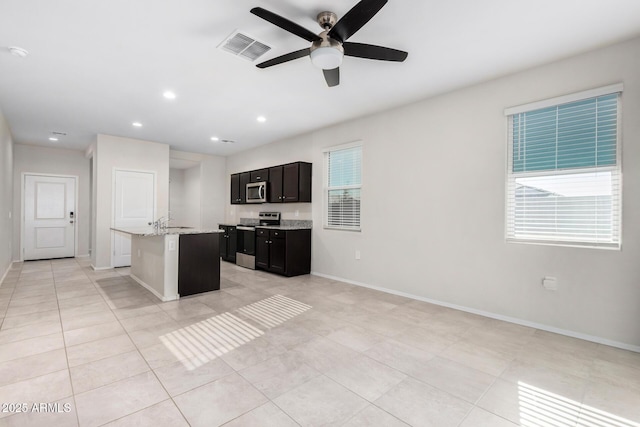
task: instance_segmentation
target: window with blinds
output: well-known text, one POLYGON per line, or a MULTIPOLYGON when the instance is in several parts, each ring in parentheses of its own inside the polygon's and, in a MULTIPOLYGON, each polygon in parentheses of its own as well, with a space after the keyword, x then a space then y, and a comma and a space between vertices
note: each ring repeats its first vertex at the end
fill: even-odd
POLYGON ((616 248, 620 247, 621 176, 618 130, 621 86, 614 86, 560 98, 528 106, 517 107, 507 110, 509 129, 507 189, 507 213, 506 236, 508 241, 616 248))
POLYGON ((326 174, 325 185, 325 206, 326 210, 325 227, 330 228, 360 231, 361 199, 361 177, 362 149, 361 145, 350 145, 335 147, 325 151, 325 170, 326 174))

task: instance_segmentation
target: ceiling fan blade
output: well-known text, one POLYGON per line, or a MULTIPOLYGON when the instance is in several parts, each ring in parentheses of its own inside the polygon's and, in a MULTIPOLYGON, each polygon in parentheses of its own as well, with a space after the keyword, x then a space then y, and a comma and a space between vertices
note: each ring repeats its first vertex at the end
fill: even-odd
POLYGON ((387 3, 387 0, 362 0, 345 14, 331 29, 328 34, 331 38, 344 42, 345 41, 354 34, 364 25, 387 3))
POLYGON ((369 59, 402 62, 407 58, 408 54, 407 52, 381 46, 348 42, 343 43, 344 53, 347 56, 357 57, 369 59))
POLYGON ((293 60, 306 56, 308 56, 310 52, 310 48, 307 48, 292 52, 255 65, 259 68, 265 68, 276 65, 293 60))
POLYGON ((310 42, 321 39, 320 37, 309 30, 287 19, 267 10, 260 7, 255 7, 250 10, 251 13, 277 26, 310 42))
POLYGON ((337 67, 337 68, 329 70, 323 70, 323 72, 326 82, 329 87, 333 87, 339 85, 340 79, 339 67, 337 67))

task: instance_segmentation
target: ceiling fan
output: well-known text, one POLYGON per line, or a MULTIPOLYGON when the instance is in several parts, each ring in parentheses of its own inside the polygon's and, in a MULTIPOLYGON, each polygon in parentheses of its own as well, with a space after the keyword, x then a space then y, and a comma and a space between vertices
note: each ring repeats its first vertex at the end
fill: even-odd
POLYGON ((346 41, 361 28, 386 4, 388 0, 361 0, 338 21, 336 13, 327 11, 317 14, 317 22, 324 30, 317 35, 305 28, 287 19, 260 7, 251 8, 251 13, 291 33, 311 42, 311 47, 295 51, 258 64, 257 68, 265 68, 310 55, 313 64, 322 69, 327 85, 331 87, 338 85, 340 80, 339 68, 345 55, 355 57, 378 60, 401 62, 405 60, 409 53, 386 47, 367 44, 348 42, 346 41))

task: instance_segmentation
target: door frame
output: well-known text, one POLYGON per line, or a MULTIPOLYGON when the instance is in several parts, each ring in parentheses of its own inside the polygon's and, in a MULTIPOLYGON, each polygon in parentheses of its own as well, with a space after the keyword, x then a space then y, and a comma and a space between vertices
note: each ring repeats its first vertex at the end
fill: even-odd
MULTIPOLYGON (((110 223, 112 228, 115 228, 116 191, 116 172, 125 172, 148 173, 153 176, 153 199, 154 197, 153 206, 153 217, 155 218, 158 214, 157 204, 158 200, 157 194, 158 190, 157 185, 157 172, 153 170, 135 169, 119 167, 112 167, 112 198, 111 219, 110 223)), ((111 229, 110 244, 110 252, 111 268, 114 268, 114 257, 115 231, 111 229)))
POLYGON ((56 174, 35 172, 21 172, 21 192, 20 215, 20 248, 19 261, 24 262, 24 254, 25 248, 24 244, 25 226, 25 206, 26 176, 39 176, 61 178, 73 178, 75 181, 75 191, 74 210, 75 214, 74 229, 74 257, 78 257, 78 221, 79 217, 78 208, 78 204, 79 176, 77 175, 56 174))

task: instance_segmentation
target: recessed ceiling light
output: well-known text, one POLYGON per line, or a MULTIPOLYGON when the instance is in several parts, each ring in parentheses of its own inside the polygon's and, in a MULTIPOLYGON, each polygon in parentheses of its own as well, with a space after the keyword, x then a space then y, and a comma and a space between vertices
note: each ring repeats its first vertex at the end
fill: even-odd
POLYGON ((142 123, 138 122, 134 122, 133 121, 132 126, 137 127, 141 127, 143 126, 142 123))
POLYGON ((258 122, 262 123, 266 122, 266 117, 262 116, 258 116, 257 119, 258 122))
POLYGON ((28 55, 28 51, 22 48, 15 46, 13 46, 8 48, 9 52, 15 56, 21 57, 23 58, 27 56, 28 55))
POLYGON ((176 94, 170 91, 165 91, 163 94, 164 98, 173 100, 174 99, 176 98, 176 94))
POLYGON ((58 138, 54 137, 49 137, 49 140, 53 142, 57 142, 58 140, 58 138))
POLYGON ((211 137, 211 141, 217 142, 218 140, 219 142, 219 138, 214 136, 215 137, 211 137))

